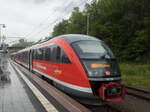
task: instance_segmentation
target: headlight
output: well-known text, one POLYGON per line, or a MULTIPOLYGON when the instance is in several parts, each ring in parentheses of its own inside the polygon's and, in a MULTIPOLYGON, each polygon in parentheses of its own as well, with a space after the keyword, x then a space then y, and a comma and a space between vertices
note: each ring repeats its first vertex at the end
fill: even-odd
POLYGON ((110 71, 106 71, 104 72, 106 76, 110 76, 111 74, 111 72, 110 71))
POLYGON ((102 75, 101 71, 97 70, 90 70, 89 72, 88 70, 89 77, 98 77, 102 76, 102 75))
POLYGON ((89 70, 88 73, 89 77, 96 77, 109 76, 111 75, 111 72, 109 71, 102 71, 105 69, 101 70, 89 70))

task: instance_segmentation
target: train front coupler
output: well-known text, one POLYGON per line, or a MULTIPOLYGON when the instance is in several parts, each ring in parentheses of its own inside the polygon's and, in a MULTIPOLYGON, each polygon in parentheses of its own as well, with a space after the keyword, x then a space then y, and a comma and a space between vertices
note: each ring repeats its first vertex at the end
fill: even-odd
POLYGON ((122 84, 118 82, 110 82, 108 83, 103 83, 99 89, 98 88, 99 97, 104 100, 110 102, 118 102, 122 100, 123 99, 124 99, 126 92, 125 86, 122 84))

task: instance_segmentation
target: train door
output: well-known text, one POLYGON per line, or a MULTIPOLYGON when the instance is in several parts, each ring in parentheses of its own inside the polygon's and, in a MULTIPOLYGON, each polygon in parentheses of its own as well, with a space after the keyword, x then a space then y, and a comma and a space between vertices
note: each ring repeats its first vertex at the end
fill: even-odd
POLYGON ((29 71, 33 72, 32 71, 32 58, 33 50, 30 50, 29 53, 29 71))

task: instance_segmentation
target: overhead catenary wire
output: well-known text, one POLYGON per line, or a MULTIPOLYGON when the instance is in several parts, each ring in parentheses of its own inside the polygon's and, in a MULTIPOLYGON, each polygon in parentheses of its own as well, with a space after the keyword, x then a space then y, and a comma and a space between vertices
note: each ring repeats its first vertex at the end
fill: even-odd
MULTIPOLYGON (((48 20, 50 17, 51 16, 47 16, 49 17, 45 17, 47 18, 45 19, 44 20, 40 22, 40 24, 35 27, 31 32, 24 36, 26 37, 26 38, 33 34, 34 33, 36 32, 34 32, 37 28, 41 27, 42 24, 44 24, 44 22, 48 20)), ((68 8, 66 8, 70 6, 75 2, 72 1, 68 3, 67 4, 63 10, 64 13, 68 8)), ((51 15, 55 16, 57 11, 56 8, 53 13, 49 14, 50 15, 51 15)), ((52 22, 50 23, 52 23, 56 21, 56 19, 52 22)), ((45 27, 44 26, 44 28, 45 28, 45 27)), ((39 31, 38 30, 38 32, 39 32, 39 31)))
MULTIPOLYGON (((46 26, 39 31, 38 32, 34 32, 29 35, 28 36, 28 37, 32 35, 33 37, 33 33, 35 37, 36 35, 41 33, 45 31, 46 29, 51 28, 49 27, 55 24, 59 21, 63 19, 65 17, 63 16, 67 16, 63 14, 65 14, 65 11, 66 13, 68 8, 69 10, 71 6, 72 10, 74 7, 80 7, 82 5, 87 3, 88 2, 90 1, 88 0, 81 0, 83 1, 75 6, 73 6, 71 5, 75 3, 73 1, 69 3, 68 2, 68 6, 67 4, 66 6, 62 12, 63 12, 60 17, 57 18, 46 26)), ((72 11, 71 9, 70 11, 72 11)), ((67 14, 68 14, 68 13, 67 12, 67 14)), ((26 38, 27 38, 27 37, 26 36, 26 38)))
MULTIPOLYGON (((75 7, 80 7, 82 5, 88 3, 86 2, 90 2, 90 0, 82 0, 82 2, 81 2, 75 6, 74 5, 73 6, 74 2, 73 0, 71 2, 67 2, 69 3, 64 7, 66 8, 63 8, 62 13, 60 16, 53 21, 48 24, 44 27, 42 27, 40 31, 35 32, 35 30, 41 26, 42 25, 44 25, 44 22, 48 21, 49 17, 49 16, 44 19, 42 19, 44 20, 39 23, 41 24, 39 24, 30 32, 24 36, 25 37, 23 38, 28 40, 29 37, 38 35, 39 34, 40 34, 45 31, 45 30, 50 28, 50 26, 51 26, 57 23, 57 22, 62 20, 66 15, 65 13, 69 11, 67 10, 70 9, 68 10, 72 12, 72 9, 75 7)), ((55 16, 55 15, 57 11, 56 8, 53 13, 50 14, 54 16, 55 16)), ((18 41, 16 40, 14 41, 13 42, 14 42, 18 41)), ((68 15, 69 13, 66 14, 68 15)), ((11 43, 12 43, 12 42, 8 42, 11 43)))
MULTIPOLYGON (((34 27, 32 31, 28 33, 24 36, 24 39, 28 39, 28 37, 29 37, 35 33, 38 33, 34 31, 36 30, 36 29, 40 27, 42 26, 40 25, 44 25, 45 22, 49 20, 48 19, 51 17, 49 16, 47 17, 41 21, 38 25, 34 27)), ((66 11, 67 7, 71 6, 74 2, 72 0, 71 2, 69 1, 63 10, 63 12, 66 11)), ((50 13, 50 15, 56 16, 55 15, 57 11, 56 8, 53 13, 50 13)), ((18 40, 7 42, 9 43, 13 43, 18 41, 23 38, 19 38, 21 39, 16 39, 18 40)), ((51 21, 52 24, 54 21, 55 24, 56 20, 55 19, 52 23, 51 21)), ((57 19, 58 21, 58 18, 57 19)), ((59 17, 59 19, 60 19, 60 18, 59 17)), ((47 29, 47 26, 46 27, 47 29)), ((45 30, 45 27, 44 28, 45 30)), ((41 30, 40 31, 41 33, 41 30)), ((38 32, 39 32, 39 31, 38 30, 38 32)))
MULTIPOLYGON (((41 24, 39 24, 35 27, 34 28, 32 31, 25 35, 25 37, 28 37, 30 35, 39 27, 46 21, 49 19, 49 16, 47 17, 42 21, 39 23, 41 24)), ((55 9, 53 13, 57 12, 56 11, 56 9, 55 9)))

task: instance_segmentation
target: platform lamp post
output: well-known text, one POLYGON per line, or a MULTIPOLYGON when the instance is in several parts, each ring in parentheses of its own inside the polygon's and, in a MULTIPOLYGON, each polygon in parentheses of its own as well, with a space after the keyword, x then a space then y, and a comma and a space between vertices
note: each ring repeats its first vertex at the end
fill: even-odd
POLYGON ((1 32, 1 28, 5 28, 6 27, 5 24, 0 24, 0 45, 2 43, 2 39, 1 32))

